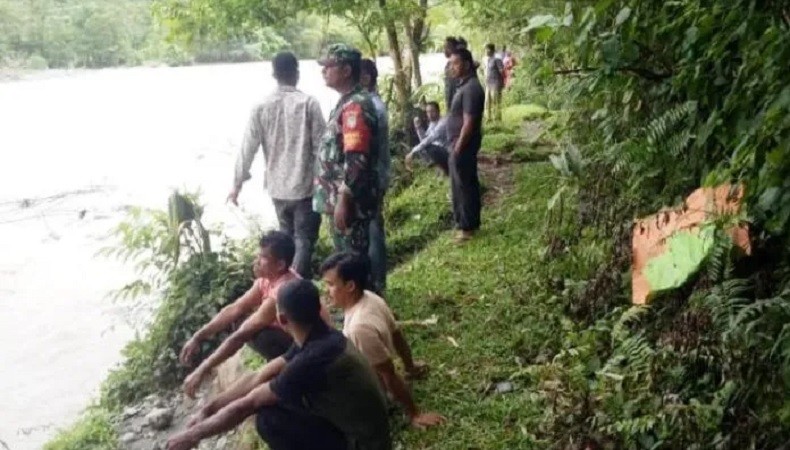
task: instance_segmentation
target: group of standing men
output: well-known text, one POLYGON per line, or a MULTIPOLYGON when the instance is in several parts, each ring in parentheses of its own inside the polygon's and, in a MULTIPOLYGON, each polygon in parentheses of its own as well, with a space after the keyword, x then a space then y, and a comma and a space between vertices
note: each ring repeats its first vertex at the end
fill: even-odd
MULTIPOLYGON (((262 370, 244 377, 199 409, 185 430, 168 440, 168 450, 191 449, 205 438, 231 429, 254 414, 258 432, 273 450, 322 448, 326 449, 391 450, 386 397, 400 402, 414 427, 436 426, 446 419, 435 413, 421 413, 393 362, 397 355, 411 379, 425 375, 425 366, 412 360, 411 350, 382 296, 386 285, 386 249, 382 207, 390 176, 387 109, 376 92, 377 70, 373 60, 363 60, 358 49, 336 43, 319 62, 326 85, 342 95, 325 122, 316 99, 295 89, 299 78, 298 61, 292 53, 279 53, 272 62, 278 89, 253 111, 236 168, 235 185, 228 198, 235 204, 258 149, 262 148, 266 161, 265 186, 274 203, 281 230, 264 234, 255 266, 256 281, 247 293, 217 314, 186 342, 180 356, 183 363, 190 364, 207 338, 235 326, 235 331, 185 379, 184 389, 191 397, 211 370, 247 344, 269 360, 262 370), (336 331, 311 279, 311 258, 322 220, 327 220, 336 252, 323 263, 320 272, 332 304, 344 311, 343 333, 336 331)), ((477 173, 477 157, 482 137, 481 127, 485 96, 475 73, 476 64, 465 46, 446 49, 454 91, 448 110, 444 137, 450 148, 447 164, 452 186, 453 210, 461 241, 469 239, 480 226, 480 188, 477 173)))

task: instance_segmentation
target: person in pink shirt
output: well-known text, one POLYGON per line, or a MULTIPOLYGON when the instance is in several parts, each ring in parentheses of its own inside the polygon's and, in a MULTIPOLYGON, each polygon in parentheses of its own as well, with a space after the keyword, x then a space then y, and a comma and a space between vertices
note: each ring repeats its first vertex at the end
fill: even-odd
MULTIPOLYGON (((192 398, 202 382, 211 370, 227 360, 246 344, 267 359, 271 360, 285 353, 290 347, 293 341, 289 334, 285 332, 276 320, 276 298, 278 289, 287 282, 299 278, 298 274, 291 269, 295 253, 295 242, 288 234, 278 231, 270 231, 260 239, 260 250, 255 262, 255 271, 256 279, 252 287, 237 300, 224 308, 210 321, 196 332, 185 344, 180 355, 180 361, 185 365, 191 365, 195 355, 199 352, 201 343, 242 320, 242 324, 208 357, 186 378, 183 387, 186 394, 192 398)), ((328 313, 324 307, 321 314, 328 323, 328 313)))
POLYGON ((516 65, 516 61, 514 57, 510 51, 505 51, 503 60, 504 70, 504 84, 505 88, 509 88, 512 82, 513 78, 513 72, 516 65))

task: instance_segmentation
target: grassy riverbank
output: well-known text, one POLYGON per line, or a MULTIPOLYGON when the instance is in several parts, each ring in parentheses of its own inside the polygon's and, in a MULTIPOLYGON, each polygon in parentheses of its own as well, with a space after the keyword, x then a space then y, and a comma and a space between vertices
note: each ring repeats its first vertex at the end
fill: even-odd
MULTIPOLYGON (((767 448, 745 442, 778 442, 788 435, 788 408, 782 383, 754 384, 755 379, 775 380, 775 372, 765 370, 776 356, 757 329, 779 333, 774 317, 783 317, 784 297, 761 300, 752 305, 742 298, 745 284, 723 250, 705 263, 710 267, 687 287, 653 301, 651 308, 631 307, 628 271, 630 264, 630 221, 613 220, 591 225, 583 184, 578 196, 556 196, 573 189, 568 177, 546 161, 564 135, 554 124, 561 115, 528 104, 508 107, 504 123, 489 127, 480 161, 485 201, 482 232, 473 240, 461 245, 451 242, 447 179, 427 169, 403 173, 387 204, 388 236, 392 262, 387 299, 402 321, 416 357, 430 363, 430 378, 413 385, 420 406, 443 413, 450 419, 445 426, 425 431, 410 429, 402 419, 394 422, 395 441, 404 449, 575 449, 593 440, 605 448, 767 448), (736 423, 731 421, 735 411, 750 411, 736 423)), ((109 379, 99 404, 82 421, 52 441, 47 450, 119 447, 112 423, 123 406, 159 389, 177 389, 183 368, 157 372, 154 368, 169 367, 188 330, 218 306, 216 298, 232 299, 237 289, 249 282, 244 267, 250 246, 240 245, 232 252, 192 267, 194 273, 169 289, 149 337, 130 345, 129 362, 109 379), (189 298, 190 317, 179 320, 189 298)))
MULTIPOLYGON (((507 229, 516 230, 513 238, 540 232, 531 228, 541 223, 551 171, 546 164, 506 163, 502 165, 484 164, 483 182, 486 188, 485 230, 479 239, 465 247, 453 247, 449 240, 450 208, 447 197, 448 180, 431 169, 419 168, 413 174, 402 170, 399 186, 387 202, 387 221, 392 271, 390 286, 390 300, 402 319, 422 319, 436 312, 432 308, 446 308, 437 293, 442 291, 447 298, 466 290, 445 290, 453 277, 438 276, 456 268, 462 270, 454 275, 462 278, 467 274, 466 283, 476 283, 476 277, 484 274, 472 265, 457 265, 456 257, 469 261, 482 259, 489 260, 506 246, 507 229), (427 272, 432 275, 426 278, 421 273, 430 261, 440 261, 442 252, 453 256, 427 272), (423 297, 427 299, 426 305, 417 300, 423 297), (501 186, 495 184, 506 180, 508 184, 501 186)), ((112 427, 113 420, 125 406, 159 390, 177 387, 178 374, 166 375, 152 371, 176 350, 180 342, 164 342, 185 333, 189 325, 177 323, 177 312, 183 309, 183 298, 192 297, 192 306, 201 306, 202 314, 193 313, 184 321, 195 322, 220 305, 210 300, 209 289, 202 293, 188 292, 184 287, 170 286, 149 335, 131 344, 127 349, 128 358, 125 364, 111 375, 96 406, 90 409, 79 423, 58 435, 46 448, 53 450, 88 448, 116 448, 118 437, 112 427)), ((425 394, 424 389, 434 383, 446 382, 446 375, 440 367, 451 367, 452 360, 444 361, 453 351, 445 352, 440 359, 430 356, 434 346, 450 345, 443 336, 436 343, 429 337, 440 329, 461 342, 475 338, 464 336, 463 330, 446 327, 466 325, 451 318, 440 317, 437 329, 410 330, 416 353, 428 361, 437 371, 425 385, 417 385, 418 394, 428 406, 441 397, 425 394)), ((198 265, 192 268, 203 267, 204 275, 227 277, 225 285, 243 283, 246 272, 239 270, 239 262, 244 260, 248 246, 240 245, 235 249, 242 254, 232 258, 227 255, 216 259, 225 261, 215 267, 211 264, 198 265), (237 270, 224 270, 231 265, 237 270)), ((506 128, 519 143, 518 126, 524 117, 543 113, 524 107, 512 109, 506 128)), ((521 146, 502 148, 493 141, 484 153, 492 155, 508 155, 521 146)), ((480 284, 479 295, 493 297, 498 294, 489 290, 493 283, 480 284)), ((217 292, 221 297, 232 298, 238 286, 217 292)), ((527 250, 521 256, 530 257, 527 250)), ((454 420, 450 428, 458 426, 454 420)))

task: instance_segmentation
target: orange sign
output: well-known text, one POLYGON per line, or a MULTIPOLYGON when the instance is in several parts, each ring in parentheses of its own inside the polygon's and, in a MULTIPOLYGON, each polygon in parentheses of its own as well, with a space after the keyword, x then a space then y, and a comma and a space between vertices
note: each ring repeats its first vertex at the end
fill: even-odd
MULTIPOLYGON (((743 184, 735 186, 727 184, 712 188, 699 188, 686 198, 683 207, 663 210, 656 214, 637 220, 634 225, 632 233, 632 300, 634 304, 646 304, 652 292, 651 287, 643 272, 649 261, 665 252, 667 239, 679 231, 697 232, 701 224, 718 215, 738 213, 741 209, 744 190, 743 184)), ((730 230, 734 243, 748 254, 751 252, 748 227, 742 224, 730 230)))

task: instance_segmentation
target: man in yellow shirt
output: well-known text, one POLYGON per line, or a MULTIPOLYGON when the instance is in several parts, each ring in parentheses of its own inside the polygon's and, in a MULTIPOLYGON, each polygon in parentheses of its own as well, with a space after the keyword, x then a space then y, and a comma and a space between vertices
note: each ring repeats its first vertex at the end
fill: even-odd
POLYGON ((412 425, 418 428, 442 424, 446 419, 437 413, 421 413, 414 401, 411 393, 402 377, 397 373, 393 361, 396 355, 401 359, 408 374, 417 379, 424 371, 424 367, 413 362, 410 348, 396 322, 392 312, 382 298, 365 288, 370 271, 367 257, 352 252, 341 252, 329 257, 322 265, 320 272, 327 287, 333 305, 342 309, 345 315, 344 320, 343 333, 367 359, 380 379, 386 391, 397 401, 403 405, 412 425))

